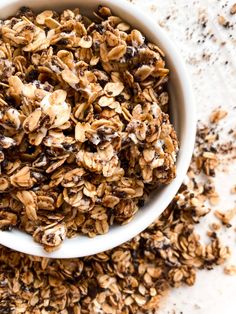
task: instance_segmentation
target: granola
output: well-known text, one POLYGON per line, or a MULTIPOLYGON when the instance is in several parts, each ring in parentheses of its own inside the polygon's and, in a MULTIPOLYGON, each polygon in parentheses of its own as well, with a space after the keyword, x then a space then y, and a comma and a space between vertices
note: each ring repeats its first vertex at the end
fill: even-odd
POLYGON ((178 145, 176 134, 167 114, 169 98, 166 89, 169 70, 165 67, 164 54, 160 48, 147 40, 142 33, 112 14, 109 8, 99 6, 92 20, 81 14, 79 9, 65 10, 60 14, 54 11, 48 10, 37 14, 25 7, 20 9, 16 15, 1 22, 0 27, 0 158, 1 172, 0 181, 1 203, 0 227, 4 229, 16 227, 28 233, 48 251, 56 249, 64 239, 82 233, 91 237, 108 232, 109 226, 115 223, 123 224, 129 222, 149 195, 150 191, 171 182, 175 176, 178 145))
MULTIPOLYGON (((203 269, 210 270, 218 265, 222 265, 230 256, 230 249, 222 243, 218 235, 223 225, 212 221, 210 225, 211 230, 207 232, 208 240, 201 239, 196 229, 199 223, 205 224, 204 217, 210 213, 211 209, 209 200, 217 195, 215 183, 211 173, 203 175, 200 179, 198 165, 195 158, 210 150, 212 135, 207 126, 200 126, 197 135, 197 143, 191 165, 185 180, 172 202, 156 221, 144 231, 133 239, 111 250, 84 258, 63 260, 35 257, 16 252, 0 246, 0 312, 6 313, 47 314, 67 313, 86 314, 106 313, 111 314, 128 314, 133 313, 148 314, 156 314, 169 290, 185 285, 192 286, 195 282, 198 270, 203 269), (203 143, 201 139, 205 137, 204 128, 210 137, 203 143)), ((106 214, 105 207, 97 206, 93 211, 92 218, 102 217, 95 228, 105 228, 106 214)), ((235 209, 230 211, 218 212, 219 219, 229 224, 235 213, 235 209)), ((43 207, 47 204, 53 204, 53 197, 42 193, 38 207, 43 207)), ((227 263, 223 268, 225 275, 235 275, 236 271, 235 265, 227 263)), ((49 235, 53 230, 53 224, 46 229, 49 235)), ((60 229, 55 240, 63 234, 64 230, 60 229)), ((82 224, 84 217, 81 213, 78 223, 82 224)), ((108 198, 107 202, 116 202, 116 199, 108 198)), ((220 139, 213 143, 219 148, 220 139)), ((68 185, 73 185, 74 181, 67 181, 68 185)), ((17 218, 5 216, 5 220, 17 218)), ((216 151, 217 156, 220 157, 220 151, 216 151)), ((95 232, 92 227, 89 232, 95 232)), ((39 231, 37 236, 43 235, 39 231)))

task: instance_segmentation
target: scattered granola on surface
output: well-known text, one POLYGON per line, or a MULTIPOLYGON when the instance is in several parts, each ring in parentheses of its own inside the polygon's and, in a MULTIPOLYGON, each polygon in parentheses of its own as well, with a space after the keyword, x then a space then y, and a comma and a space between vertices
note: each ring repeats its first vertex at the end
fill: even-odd
POLYGON ((48 251, 56 249, 64 239, 82 233, 91 237, 108 232, 109 226, 115 223, 123 224, 129 222, 152 190, 163 184, 168 184, 175 176, 175 166, 178 144, 175 131, 169 121, 168 111, 168 95, 166 88, 169 70, 165 67, 164 54, 158 47, 147 41, 143 34, 112 14, 109 8, 99 6, 93 21, 81 14, 79 9, 72 10, 64 10, 62 14, 48 10, 37 15, 29 9, 24 7, 14 17, 1 21, 0 28, 0 163, 1 167, 0 188, 1 195, 0 208, 0 228, 7 230, 16 227, 27 232, 48 251))
POLYGON ((171 204, 157 221, 146 230, 132 240, 112 250, 92 256, 79 259, 58 260, 34 257, 15 252, 3 247, 0 248, 0 290, 2 297, 0 304, 0 311, 9 308, 12 313, 58 313, 81 313, 86 314, 107 313, 111 314, 140 313, 155 313, 161 301, 171 287, 178 287, 183 284, 194 285, 197 269, 212 269, 214 265, 222 264, 229 255, 229 249, 221 244, 215 232, 208 244, 202 244, 194 229, 194 225, 209 212, 202 199, 203 188, 200 184, 197 188, 193 186, 193 180, 187 185, 183 185, 171 204))

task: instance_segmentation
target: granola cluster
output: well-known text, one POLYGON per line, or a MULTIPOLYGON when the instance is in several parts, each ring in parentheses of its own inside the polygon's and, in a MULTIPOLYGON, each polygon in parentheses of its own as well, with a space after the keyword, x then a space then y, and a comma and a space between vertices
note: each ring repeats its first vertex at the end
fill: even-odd
POLYGON ((146 199, 150 191, 164 184, 169 184, 175 176, 175 167, 178 144, 175 131, 170 123, 168 113, 168 95, 166 88, 169 70, 165 67, 164 54, 156 45, 149 43, 142 33, 112 14, 109 8, 98 7, 93 20, 81 15, 80 10, 64 10, 61 14, 48 10, 37 15, 26 7, 20 9, 15 16, 0 22, 0 191, 1 195, 0 208, 0 229, 16 227, 27 232, 49 252, 59 246, 66 236, 71 237, 79 233, 85 234, 91 237, 108 232, 109 226, 115 223, 123 224, 129 222, 146 199))

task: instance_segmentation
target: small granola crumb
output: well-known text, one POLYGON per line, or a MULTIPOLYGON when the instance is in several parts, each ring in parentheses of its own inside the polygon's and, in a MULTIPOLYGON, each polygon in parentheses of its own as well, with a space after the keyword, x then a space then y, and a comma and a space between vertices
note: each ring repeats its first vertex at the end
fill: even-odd
POLYGON ((230 191, 232 195, 233 194, 236 194, 236 185, 232 187, 230 191))
POLYGON ((226 275, 235 276, 236 274, 236 265, 228 265, 224 267, 224 272, 226 275))
POLYGON ((210 204, 214 206, 219 204, 220 200, 219 194, 215 192, 214 194, 209 197, 209 200, 210 204))
POLYGON ((230 223, 232 219, 233 219, 236 214, 236 208, 234 208, 229 210, 228 210, 224 212, 222 212, 218 210, 215 211, 214 214, 220 221, 221 219, 222 224, 227 225, 225 226, 230 227, 231 225, 230 223))
POLYGON ((210 227, 212 231, 219 231, 221 229, 221 225, 218 223, 214 223, 210 224, 210 227))
POLYGON ((230 14, 232 15, 236 14, 236 3, 234 4, 233 4, 230 10, 230 14))
POLYGON ((228 28, 230 26, 230 22, 223 16, 221 15, 219 16, 218 17, 218 23, 222 26, 226 28, 228 28))
POLYGON ((217 110, 213 111, 210 117, 210 122, 213 123, 217 123, 221 120, 226 117, 228 113, 226 112, 228 111, 223 110, 219 109, 221 110, 217 110))

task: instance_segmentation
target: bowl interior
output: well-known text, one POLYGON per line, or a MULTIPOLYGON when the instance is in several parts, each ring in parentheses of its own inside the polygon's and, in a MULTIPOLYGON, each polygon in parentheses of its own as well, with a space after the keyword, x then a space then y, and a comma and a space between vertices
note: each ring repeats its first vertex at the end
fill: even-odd
POLYGON ((60 249, 50 254, 44 252, 40 245, 34 242, 31 236, 17 230, 0 232, 0 243, 13 249, 34 255, 61 258, 78 257, 90 255, 112 248, 128 240, 143 230, 155 220, 168 205, 176 193, 186 173, 190 162, 194 144, 196 127, 194 106, 189 79, 182 61, 169 39, 160 27, 147 16, 144 15, 132 5, 122 0, 96 1, 98 0, 42 0, 38 1, 30 0, 1 0, 0 5, 0 18, 5 18, 14 14, 22 6, 28 6, 38 11, 51 8, 60 11, 66 8, 80 7, 82 13, 91 16, 91 12, 100 4, 106 5, 110 7, 114 13, 122 18, 134 27, 142 31, 149 40, 157 44, 166 54, 167 65, 171 72, 170 76, 169 89, 171 100, 170 108, 171 114, 171 118, 177 132, 180 143, 180 149, 177 160, 177 178, 170 184, 162 188, 153 194, 150 201, 143 209, 139 210, 137 214, 129 224, 122 226, 113 226, 108 233, 91 239, 84 236, 79 236, 72 239, 66 239, 60 249))

